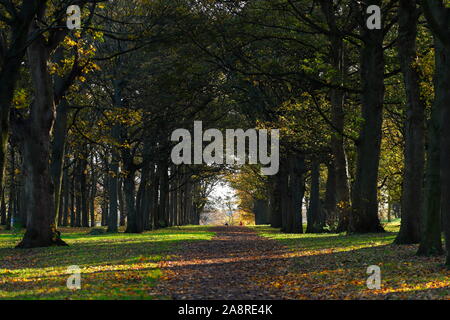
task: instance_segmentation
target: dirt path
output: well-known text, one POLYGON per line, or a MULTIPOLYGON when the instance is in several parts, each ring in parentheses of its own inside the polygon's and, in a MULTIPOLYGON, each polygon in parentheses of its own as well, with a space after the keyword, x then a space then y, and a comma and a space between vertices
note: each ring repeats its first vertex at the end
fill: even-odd
POLYGON ((204 300, 224 299, 228 300, 243 299, 284 299, 281 291, 261 287, 256 284, 259 278, 265 278, 269 275, 274 276, 286 273, 290 265, 290 261, 285 258, 286 249, 277 242, 260 237, 253 230, 243 227, 215 227, 210 229, 217 235, 210 241, 193 242, 184 244, 174 260, 162 262, 160 266, 164 272, 164 276, 156 288, 159 294, 179 300, 185 299, 204 300))

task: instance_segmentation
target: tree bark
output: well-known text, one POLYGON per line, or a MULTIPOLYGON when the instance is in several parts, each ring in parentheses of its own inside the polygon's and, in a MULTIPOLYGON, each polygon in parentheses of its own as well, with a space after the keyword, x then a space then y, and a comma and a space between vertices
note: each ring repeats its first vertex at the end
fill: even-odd
POLYGON ((275 174, 277 175, 269 177, 269 201, 270 219, 270 223, 272 228, 281 228, 282 224, 281 211, 281 202, 279 186, 280 180, 280 173, 275 174))
POLYGON ((11 47, 6 49, 3 55, 4 58, 0 67, 0 158, 0 190, 4 189, 5 172, 6 168, 8 140, 10 131, 10 111, 15 89, 23 59, 27 51, 27 45, 30 27, 36 14, 46 5, 47 0, 37 0, 35 1, 27 1, 23 2, 17 15, 11 26, 11 32, 10 39, 14 40, 11 47))
MULTIPOLYGON (((443 253, 441 237, 441 211, 446 218, 450 208, 448 198, 450 180, 448 165, 448 159, 450 146, 448 138, 443 136, 448 133, 448 124, 449 114, 448 109, 450 78, 450 45, 449 41, 450 33, 447 27, 447 18, 450 10, 444 7, 443 1, 422 0, 422 5, 426 17, 433 33, 435 45, 435 99, 428 128, 428 140, 426 174, 424 194, 422 232, 418 255, 438 255, 443 253)), ((446 231, 446 242, 448 251, 449 243, 446 231)), ((448 255, 446 264, 450 266, 448 255)))
POLYGON ((125 201, 127 208, 127 224, 126 233, 143 233, 143 220, 141 215, 137 213, 136 206, 136 197, 135 175, 136 171, 125 168, 127 174, 124 180, 124 187, 125 201))
POLYGON ((55 188, 55 224, 58 218, 60 203, 59 199, 61 194, 62 178, 66 138, 66 133, 68 113, 68 108, 66 100, 62 100, 57 109, 56 116, 55 127, 53 131, 54 133, 54 137, 52 143, 51 172, 52 177, 55 188))
POLYGON ((311 185, 310 192, 311 192, 307 218, 307 226, 306 233, 319 233, 323 232, 324 224, 323 215, 321 206, 320 201, 320 164, 317 160, 313 160, 312 164, 311 173, 311 185))
MULTIPOLYGON (((438 65, 436 63, 437 75, 440 79, 436 88, 436 95, 437 103, 441 104, 442 112, 442 117, 441 124, 442 128, 441 141, 441 155, 440 159, 441 177, 441 210, 443 222, 443 229, 445 237, 446 249, 446 264, 447 268, 450 268, 450 198, 450 136, 450 53, 450 45, 446 46, 443 46, 436 51, 436 54, 440 56, 438 65)), ((441 233, 436 230, 434 231, 439 235, 441 233)))
MULTIPOLYGON (((167 227, 167 201, 169 188, 168 179, 168 168, 166 160, 161 160, 158 165, 158 171, 160 191, 160 195, 158 211, 157 227, 167 227)), ((189 192, 191 192, 191 185, 189 180, 186 185, 189 189, 189 192)), ((190 210, 187 205, 185 209, 190 210)))
POLYGON ((0 225, 6 225, 6 203, 5 194, 4 190, 1 194, 1 198, 0 215, 0 225))
MULTIPOLYGON (((327 175, 326 188, 325 195, 324 204, 323 208, 325 212, 325 218, 329 225, 337 229, 338 224, 342 220, 337 212, 336 188, 336 171, 333 164, 328 164, 327 167, 328 174, 327 175)), ((341 231, 336 231, 339 232, 341 231)))
POLYGON ((126 224, 126 220, 127 216, 126 207, 124 199, 123 185, 123 180, 121 177, 118 181, 118 198, 120 214, 120 218, 119 225, 121 226, 125 226, 126 224))
POLYGON ((70 193, 70 225, 71 227, 75 227, 76 225, 76 210, 75 212, 76 200, 75 196, 76 192, 75 181, 75 175, 72 175, 70 185, 71 192, 70 193))
POLYGON ((288 215, 289 218, 287 232, 290 233, 303 233, 302 205, 304 195, 305 191, 304 174, 305 170, 305 160, 303 156, 293 155, 289 158, 289 193, 288 191, 289 197, 290 206, 290 211, 288 215))
POLYGON ((412 244, 420 242, 420 222, 422 203, 422 194, 423 178, 425 162, 425 135, 424 131, 425 111, 425 106, 420 97, 420 77, 414 65, 417 56, 416 47, 417 27, 419 15, 416 0, 401 0, 399 10, 399 58, 403 74, 406 91, 407 103, 407 117, 405 125, 405 141, 404 164, 405 169, 402 192, 401 219, 401 224, 400 231, 397 236, 394 243, 399 244, 412 244))
MULTIPOLYGON (((436 94, 431 117, 428 127, 428 140, 427 159, 423 209, 422 218, 422 231, 420 245, 418 251, 418 255, 426 256, 435 255, 439 255, 443 253, 441 234, 441 204, 441 194, 448 197, 448 194, 443 194, 441 188, 441 156, 442 118, 442 113, 444 106, 448 101, 443 100, 447 95, 444 91, 442 86, 444 85, 443 79, 448 77, 441 73, 446 70, 441 69, 444 57, 444 50, 439 40, 435 38, 436 48, 436 63, 435 90, 436 94)), ((449 191, 447 187, 443 189, 449 191)), ((449 56, 444 59, 450 58, 450 54, 449 56)))
POLYGON ((63 172, 63 220, 62 225, 64 226, 68 226, 69 215, 69 211, 70 191, 70 181, 69 172, 68 168, 65 168, 63 172))
MULTIPOLYGON (((363 123, 357 145, 357 167, 355 180, 352 192, 352 209, 349 224, 349 232, 354 233, 359 233, 384 232, 378 216, 378 176, 381 144, 382 132, 382 123, 383 105, 385 89, 384 84, 384 69, 385 71, 383 44, 384 30, 370 30, 362 26, 362 38, 364 42, 361 52, 362 110, 363 123)), ((372 5, 377 5, 381 7, 381 0, 370 1, 372 5)))
MULTIPOLYGON (((119 184, 119 163, 120 161, 119 156, 120 156, 116 146, 113 145, 111 149, 111 159, 109 175, 109 206, 108 223, 108 227, 107 231, 113 233, 118 232, 118 224, 119 220, 118 211, 119 194, 121 191, 119 184)), ((120 128, 119 124, 114 124, 111 130, 111 135, 114 140, 118 142, 120 138, 120 128)), ((120 214, 123 215, 122 208, 124 207, 120 207, 120 214)), ((122 221, 120 221, 120 225, 122 225, 122 221)))
POLYGON ((53 98, 52 82, 46 65, 49 60, 49 53, 45 43, 45 39, 42 34, 28 47, 28 56, 35 94, 35 99, 31 106, 30 115, 23 132, 25 136, 23 140, 24 148, 23 158, 26 178, 25 183, 30 190, 27 205, 27 230, 22 240, 17 247, 22 248, 47 247, 53 245, 67 245, 60 237, 55 224, 54 187, 49 170, 50 152, 50 134, 53 125, 55 108, 53 98))
MULTIPOLYGON (((349 226, 349 218, 351 211, 350 187, 347 156, 345 150, 344 127, 345 113, 344 113, 345 91, 338 89, 331 89, 330 93, 331 111, 331 118, 335 132, 331 136, 332 164, 329 171, 334 179, 335 197, 335 205, 328 203, 328 208, 332 213, 337 212, 338 218, 337 232, 343 232, 348 230, 349 226)), ((345 49, 344 40, 342 34, 338 32, 339 28, 337 25, 336 11, 334 9, 333 3, 327 0, 320 0, 321 7, 326 17, 330 30, 328 37, 331 44, 330 51, 330 56, 332 64, 336 72, 333 82, 337 85, 344 85, 344 81, 346 77, 347 67, 345 61, 345 49)))
POLYGON ((284 164, 281 165, 279 173, 279 183, 280 197, 281 205, 280 203, 281 213, 281 232, 288 232, 288 215, 290 203, 289 202, 289 197, 288 193, 289 187, 289 183, 288 185, 289 180, 288 169, 286 165, 286 159, 280 161, 284 164))

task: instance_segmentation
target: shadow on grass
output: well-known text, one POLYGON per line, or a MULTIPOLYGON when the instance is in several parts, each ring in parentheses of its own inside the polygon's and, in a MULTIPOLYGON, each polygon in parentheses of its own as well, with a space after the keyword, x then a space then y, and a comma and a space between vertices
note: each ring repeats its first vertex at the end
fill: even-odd
POLYGON ((55 247, 20 250, 12 248, 17 237, 11 234, 5 235, 0 240, 0 275, 0 299, 63 299, 70 298, 91 299, 116 298, 125 299, 129 297, 140 299, 145 298, 151 298, 150 289, 161 275, 161 271, 157 268, 157 263, 172 253, 180 242, 206 240, 212 237, 212 233, 204 232, 204 228, 185 228, 172 228, 139 234, 108 234, 91 236, 84 233, 67 233, 62 237, 71 245, 67 247, 55 247), (66 288, 67 268, 73 265, 79 266, 82 271, 82 278, 85 283, 80 291, 72 292, 66 288))
MULTIPOLYGON (((415 255, 418 246, 396 246, 391 244, 395 237, 395 233, 356 235, 349 236, 330 234, 310 235, 312 234, 292 235, 281 234, 275 229, 270 230, 266 229, 262 230, 269 237, 277 240, 262 243, 261 239, 244 237, 238 241, 232 241, 234 236, 238 231, 225 232, 222 238, 196 244, 181 263, 170 265, 169 269, 173 274, 198 275, 198 279, 180 278, 170 287, 177 288, 196 287, 190 296, 204 297, 204 287, 211 284, 216 295, 212 298, 222 298, 224 291, 233 292, 243 281, 251 288, 251 283, 257 282, 261 287, 273 289, 275 297, 297 299, 424 299, 421 292, 429 286, 441 286, 447 289, 450 285, 449 273, 442 268, 443 257, 423 258, 415 255), (366 283, 368 278, 367 269, 371 264, 381 267, 382 289, 373 291, 368 289, 366 283)), ((437 299, 443 298, 438 294, 437 299)))

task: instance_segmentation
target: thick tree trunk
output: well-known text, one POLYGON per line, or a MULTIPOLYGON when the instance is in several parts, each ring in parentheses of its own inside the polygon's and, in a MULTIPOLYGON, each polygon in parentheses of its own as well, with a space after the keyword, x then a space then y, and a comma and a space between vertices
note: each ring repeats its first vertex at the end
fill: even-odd
POLYGON ((265 225, 269 223, 268 210, 268 201, 264 199, 256 199, 254 202, 253 212, 255 216, 255 225, 265 225))
POLYGON ((305 170, 305 160, 303 156, 290 156, 288 165, 289 171, 289 199, 290 205, 289 207, 290 211, 288 214, 289 219, 288 224, 287 233, 303 233, 302 205, 304 195, 305 191, 304 174, 305 170))
POLYGON ((281 212, 281 232, 288 232, 288 213, 290 204, 288 192, 289 188, 288 181, 289 183, 288 168, 286 164, 286 160, 282 160, 283 165, 281 165, 279 172, 279 182, 280 196, 281 206, 280 204, 281 212))
MULTIPOLYGON (((334 134, 331 141, 331 145, 333 156, 333 166, 331 169, 333 171, 336 194, 335 192, 335 205, 338 217, 338 221, 337 232, 343 232, 349 229, 349 219, 351 211, 350 188, 347 157, 344 145, 344 139, 342 135, 334 134)), ((332 95, 332 116, 334 125, 342 132, 344 131, 344 115, 343 106, 344 100, 343 93, 337 90, 333 90, 332 95)))
POLYGON ((441 192, 441 210, 443 222, 443 229, 445 237, 446 249, 446 266, 450 269, 450 186, 450 107, 450 45, 449 45, 435 52, 440 55, 439 62, 436 66, 437 71, 437 75, 440 79, 439 83, 436 87, 436 95, 437 103, 441 104, 442 110, 442 118, 441 123, 442 127, 441 144, 441 181, 442 185, 441 192))
MULTIPOLYGON (((352 209, 349 224, 349 232, 357 233, 383 232, 378 215, 378 177, 382 131, 381 132, 382 125, 383 103, 385 90, 384 83, 384 73, 383 30, 369 30, 366 28, 362 28, 362 36, 364 43, 361 53, 362 106, 362 116, 364 120, 357 145, 357 168, 355 180, 352 192, 352 209)), ((381 6, 381 1, 371 1, 372 4, 381 6)))
MULTIPOLYGON (((449 74, 445 74, 446 70, 445 61, 449 62, 450 55, 446 56, 446 51, 438 39, 435 39, 436 47, 436 63, 435 90, 436 94, 431 117, 428 127, 428 137, 427 159, 423 209, 422 220, 422 232, 418 255, 428 256, 431 255, 438 255, 443 253, 441 234, 441 209, 441 195, 448 198, 448 194, 441 193, 441 159, 448 163, 448 159, 441 158, 441 137, 443 133, 442 122, 443 109, 448 102, 448 94, 444 92, 449 88, 444 86, 449 84, 447 83, 449 74)), ((445 172, 442 172, 442 178, 445 179, 445 172)), ((449 191, 448 187, 444 187, 445 191, 449 191)), ((444 140, 442 146, 446 146, 444 140)), ((443 200, 442 204, 446 203, 443 200)))
POLYGON ((124 188, 125 200, 127 208, 127 224, 126 233, 143 233, 143 220, 141 216, 136 209, 136 193, 135 188, 136 190, 135 181, 135 170, 131 170, 126 168, 127 174, 124 180, 124 188))
POLYGON ((47 247, 53 245, 68 245, 61 240, 55 225, 54 187, 49 170, 50 152, 50 133, 53 125, 55 108, 53 98, 52 84, 47 68, 47 63, 49 59, 49 54, 43 36, 39 36, 28 48, 28 55, 31 72, 35 94, 35 98, 30 111, 30 117, 24 132, 24 149, 23 160, 25 169, 24 174, 26 178, 25 183, 30 192, 27 203, 27 230, 22 240, 17 247, 22 248, 47 247))
POLYGON ((310 201, 309 205, 307 219, 307 226, 306 233, 319 233, 323 232, 324 222, 322 210, 320 202, 320 163, 316 160, 312 161, 311 176, 310 201))
POLYGON ((399 58, 403 74, 406 91, 407 103, 407 117, 405 125, 405 147, 404 158, 405 168, 402 193, 401 218, 402 216, 400 231, 395 240, 395 244, 411 244, 420 242, 420 222, 422 203, 422 195, 423 179, 425 160, 425 135, 424 131, 425 111, 425 106, 420 97, 420 77, 414 65, 417 56, 416 51, 416 46, 417 28, 419 13, 416 0, 401 0, 399 10, 399 58))
POLYGON ((29 38, 29 29, 37 12, 46 4, 47 0, 25 1, 21 6, 21 11, 16 14, 15 20, 12 25, 10 38, 12 45, 10 48, 4 48, 3 59, 0 68, 0 190, 4 189, 7 155, 8 140, 10 131, 10 110, 14 95, 16 84, 18 79, 24 56, 27 51, 27 45, 29 38))
POLYGON ((127 213, 127 224, 126 233, 141 233, 144 231, 143 226, 143 219, 142 212, 137 209, 136 191, 135 178, 137 168, 134 163, 134 159, 129 149, 122 149, 122 159, 124 170, 126 174, 123 184, 124 184, 124 191, 125 201, 127 213))
MULTIPOLYGON (((330 94, 331 109, 332 121, 334 132, 331 138, 331 148, 333 157, 332 162, 329 172, 334 180, 335 186, 328 186, 335 189, 334 204, 326 201, 327 209, 332 215, 336 212, 338 217, 337 232, 343 232, 348 230, 349 226, 349 219, 351 211, 350 188, 347 156, 345 151, 344 124, 345 117, 344 108, 345 94, 343 90, 337 89, 331 89, 330 94)), ((330 56, 333 67, 336 71, 333 81, 335 85, 343 85, 346 77, 347 68, 345 60, 345 48, 343 36, 338 31, 336 12, 332 2, 325 0, 320 1, 322 10, 326 17, 330 30, 328 37, 331 43, 330 50, 330 56)), ((332 201, 330 194, 326 199, 332 201)), ((330 179, 329 183, 334 183, 330 179)))
POLYGON ((429 139, 427 153, 426 180, 424 195, 422 234, 418 255, 434 255, 443 253, 441 238, 441 213, 444 217, 447 251, 449 252, 446 264, 450 266, 450 254, 449 249, 450 239, 448 221, 450 206, 448 196, 450 189, 450 174, 448 161, 450 154, 450 149, 448 120, 450 119, 449 105, 450 95, 450 33, 448 29, 448 17, 450 9, 445 7, 443 1, 422 0, 422 6, 434 36, 435 46, 435 100, 433 105, 431 118, 428 128, 429 139))
POLYGON ((281 209, 281 197, 279 188, 280 178, 280 173, 276 174, 277 175, 269 177, 269 201, 270 219, 270 223, 272 228, 281 228, 282 224, 281 209))
POLYGON ((139 216, 142 217, 143 230, 149 230, 149 213, 150 209, 149 188, 148 178, 149 180, 150 170, 148 163, 144 165, 141 174, 141 181, 139 187, 137 198, 137 211, 139 212, 139 216))

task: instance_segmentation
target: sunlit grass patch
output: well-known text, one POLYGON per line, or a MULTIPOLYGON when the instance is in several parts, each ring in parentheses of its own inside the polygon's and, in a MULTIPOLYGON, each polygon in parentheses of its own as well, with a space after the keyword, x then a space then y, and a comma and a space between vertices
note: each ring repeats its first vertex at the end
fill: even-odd
POLYGON ((10 232, 0 231, 0 299, 151 299, 155 298, 151 293, 151 289, 161 275, 161 271, 158 267, 158 262, 169 258, 178 244, 184 241, 210 240, 214 235, 203 226, 186 226, 169 228, 138 234, 114 234, 88 235, 89 229, 63 229, 62 238, 71 246, 67 247, 60 247, 40 248, 25 250, 14 249, 15 244, 20 241, 21 235, 10 232), (65 286, 69 275, 66 268, 73 265, 79 266, 81 270, 81 290, 71 291, 65 286))
POLYGON ((389 223, 384 223, 386 233, 349 235, 341 234, 283 234, 279 230, 265 226, 259 226, 253 227, 260 235, 278 241, 288 248, 288 257, 293 259, 293 266, 289 273, 270 279, 259 279, 259 284, 275 287, 284 290, 297 299, 450 299, 450 272, 443 267, 445 257, 433 257, 429 258, 416 256, 417 245, 396 246, 392 244, 399 229, 400 221, 395 220, 389 223), (381 269, 382 286, 380 290, 368 290, 366 283, 368 276, 366 268, 371 265, 378 265, 381 269))

